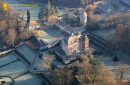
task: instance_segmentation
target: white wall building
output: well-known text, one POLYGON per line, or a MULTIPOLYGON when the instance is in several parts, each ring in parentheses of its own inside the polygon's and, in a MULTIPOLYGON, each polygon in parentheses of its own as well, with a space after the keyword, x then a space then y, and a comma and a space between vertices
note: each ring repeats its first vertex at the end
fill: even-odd
POLYGON ((85 11, 81 10, 79 12, 80 19, 80 23, 83 24, 87 24, 87 13, 85 11))
POLYGON ((68 51, 69 53, 67 54, 78 53, 84 51, 84 50, 89 51, 89 40, 87 36, 83 36, 80 32, 78 35, 73 35, 73 34, 69 37, 68 42, 68 51))

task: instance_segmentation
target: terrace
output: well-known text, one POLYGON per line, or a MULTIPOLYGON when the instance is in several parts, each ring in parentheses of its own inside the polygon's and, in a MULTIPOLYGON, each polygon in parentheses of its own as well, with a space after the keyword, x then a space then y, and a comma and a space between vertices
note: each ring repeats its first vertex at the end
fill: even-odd
MULTIPOLYGON (((16 47, 15 50, 11 50, 13 51, 0 58, 0 75, 4 76, 2 78, 1 80, 0 78, 0 81, 4 81, 6 82, 5 85, 7 85, 11 83, 10 79, 9 78, 9 77, 13 79, 11 80, 14 80, 15 85, 39 85, 43 84, 43 80, 45 84, 46 83, 45 85, 48 83, 44 80, 44 78, 40 76, 36 73, 37 74, 33 73, 32 75, 32 70, 31 70, 33 66, 36 59, 36 58, 40 58, 38 56, 39 52, 32 49, 26 45, 24 44, 21 45, 16 47), (26 63, 31 63, 29 64, 26 63)), ((35 63, 37 64, 35 68, 38 69, 38 67, 39 63, 35 63)))

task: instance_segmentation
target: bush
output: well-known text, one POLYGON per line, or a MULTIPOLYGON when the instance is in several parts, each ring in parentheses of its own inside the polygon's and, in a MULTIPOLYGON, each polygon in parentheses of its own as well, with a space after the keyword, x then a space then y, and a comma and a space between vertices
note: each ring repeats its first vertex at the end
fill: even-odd
POLYGON ((114 56, 113 61, 115 62, 119 61, 118 57, 116 56, 114 56))

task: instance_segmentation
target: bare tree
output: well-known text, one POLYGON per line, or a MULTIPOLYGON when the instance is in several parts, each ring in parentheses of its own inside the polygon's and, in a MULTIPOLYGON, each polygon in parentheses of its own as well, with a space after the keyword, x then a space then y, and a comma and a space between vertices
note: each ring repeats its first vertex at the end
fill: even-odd
POLYGON ((72 74, 72 70, 64 69, 55 69, 52 73, 54 74, 52 75, 56 77, 55 82, 52 83, 55 85, 71 85, 71 82, 73 78, 72 74), (58 80, 57 81, 57 79, 58 79, 58 80))
POLYGON ((117 85, 115 78, 115 77, 111 71, 103 64, 101 64, 99 68, 100 75, 98 77, 99 82, 100 80, 100 84, 105 85, 117 85))
POLYGON ((16 31, 13 29, 9 29, 11 30, 8 30, 7 34, 4 35, 4 39, 7 44, 14 46, 16 39, 16 31))
POLYGON ((118 66, 117 75, 118 75, 120 80, 122 80, 128 72, 129 68, 130 67, 126 64, 119 64, 118 66))
POLYGON ((94 55, 88 54, 86 54, 82 56, 82 63, 78 63, 77 65, 79 66, 76 66, 80 69, 82 69, 80 72, 81 75, 84 75, 84 78, 83 78, 79 75, 80 78, 79 79, 81 78, 81 81, 85 83, 92 83, 90 84, 95 85, 95 83, 96 79, 99 74, 98 67, 99 69, 99 65, 98 64, 94 64, 94 62, 96 62, 93 56, 94 55))
POLYGON ((1 16, 5 18, 1 19, 0 20, 0 37, 2 37, 5 43, 8 43, 6 44, 14 46, 15 44, 15 42, 19 41, 21 37, 23 40, 25 38, 26 39, 30 37, 31 36, 31 32, 28 30, 23 30, 22 32, 20 28, 22 27, 22 23, 18 18, 16 13, 14 9, 8 6, 8 11, 6 12, 2 11, 1 13, 0 11, 0 15, 3 15, 1 16))
POLYGON ((34 35, 30 32, 32 31, 26 30, 25 30, 19 33, 20 40, 21 39, 22 40, 30 38, 30 37, 34 35))
POLYGON ((2 32, 6 30, 7 28, 7 24, 5 20, 4 21, 0 21, 0 32, 2 32))
POLYGON ((50 71, 51 69, 51 65, 54 59, 53 57, 52 59, 52 56, 45 55, 43 58, 42 68, 45 68, 50 71))
POLYGON ((99 64, 101 63, 92 56, 94 55, 87 54, 89 55, 84 55, 82 58, 82 62, 77 63, 78 70, 79 69, 80 69, 77 76, 75 77, 80 81, 81 85, 85 84, 96 85, 116 85, 116 81, 115 80, 113 75, 112 77, 112 73, 105 65, 101 64, 99 64))

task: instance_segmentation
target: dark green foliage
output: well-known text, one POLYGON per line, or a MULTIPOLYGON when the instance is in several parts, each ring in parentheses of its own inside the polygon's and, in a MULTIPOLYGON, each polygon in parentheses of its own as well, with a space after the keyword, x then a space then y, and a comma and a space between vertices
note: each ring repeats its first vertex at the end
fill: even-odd
POLYGON ((119 60, 117 56, 114 56, 113 61, 116 62, 119 60))
POLYGON ((45 20, 49 17, 47 16, 54 15, 58 16, 59 14, 59 8, 57 7, 55 7, 51 5, 51 1, 49 0, 48 1, 48 6, 45 8, 41 8, 39 13, 38 16, 40 20, 45 20))

